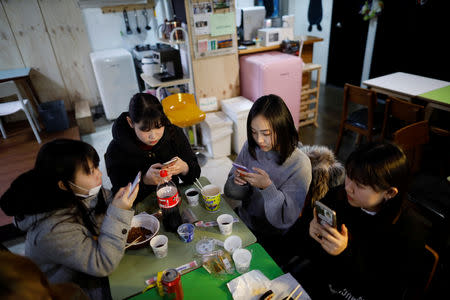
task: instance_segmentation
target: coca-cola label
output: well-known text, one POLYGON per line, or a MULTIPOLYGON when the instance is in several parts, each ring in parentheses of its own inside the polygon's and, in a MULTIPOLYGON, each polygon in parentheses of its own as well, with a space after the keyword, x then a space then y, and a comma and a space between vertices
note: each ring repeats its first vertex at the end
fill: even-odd
POLYGON ((157 197, 159 205, 162 208, 171 208, 175 206, 179 203, 180 199, 178 192, 178 189, 175 194, 172 193, 168 193, 163 191, 165 188, 161 189, 157 192, 157 197))

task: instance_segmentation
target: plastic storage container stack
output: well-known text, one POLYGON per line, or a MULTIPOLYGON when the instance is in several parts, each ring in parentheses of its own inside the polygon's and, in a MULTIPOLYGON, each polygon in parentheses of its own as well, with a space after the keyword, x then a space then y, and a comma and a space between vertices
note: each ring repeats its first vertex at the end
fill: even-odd
POLYGON ((230 155, 231 151, 231 135, 233 131, 232 128, 232 121, 228 118, 226 114, 222 112, 214 112, 210 113, 207 113, 204 121, 200 125, 202 132, 203 144, 205 144, 209 153, 213 158, 217 158, 224 157, 230 155))
POLYGON ((246 98, 241 96, 220 101, 221 103, 221 107, 223 112, 231 119, 233 123, 232 144, 232 150, 238 155, 247 138, 247 117, 250 110, 253 104, 253 102, 246 98))

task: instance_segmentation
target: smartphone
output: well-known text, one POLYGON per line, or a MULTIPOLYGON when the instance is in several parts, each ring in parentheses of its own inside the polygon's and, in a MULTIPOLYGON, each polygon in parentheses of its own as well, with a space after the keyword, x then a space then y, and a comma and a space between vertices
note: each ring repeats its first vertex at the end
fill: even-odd
POLYGON ((336 228, 337 227, 336 216, 336 212, 330 208, 319 201, 316 201, 315 204, 316 211, 320 224, 324 225, 325 223, 332 227, 336 228))
POLYGON ((248 168, 244 166, 233 162, 232 165, 238 169, 238 170, 243 171, 248 173, 252 173, 252 171, 248 169, 248 168))
POLYGON ((130 197, 130 196, 134 191, 136 187, 140 181, 141 175, 141 171, 139 171, 136 176, 132 184, 129 192, 128 197, 130 197))
POLYGON ((175 158, 172 159, 162 164, 164 166, 161 168, 167 168, 174 165, 175 163, 175 162, 179 159, 175 157, 175 158))

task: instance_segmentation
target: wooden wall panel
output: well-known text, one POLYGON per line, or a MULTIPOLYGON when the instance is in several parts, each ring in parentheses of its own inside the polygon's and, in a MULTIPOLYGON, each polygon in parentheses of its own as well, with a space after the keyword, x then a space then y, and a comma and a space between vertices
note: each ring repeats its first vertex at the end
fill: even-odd
POLYGON ((8 17, 9 23, 13 32, 25 66, 30 67, 34 70, 31 74, 31 79, 42 102, 61 99, 65 101, 66 108, 70 107, 69 99, 57 63, 53 50, 37 0, 2 0, 3 6, 8 17))
POLYGON ((91 49, 82 15, 76 0, 39 0, 39 5, 41 9, 56 58, 70 100, 72 104, 78 101, 87 100, 92 106, 98 104, 99 96, 89 56, 91 49))
MULTIPOLYGON (((216 96, 219 103, 224 99, 235 97, 240 95, 239 64, 237 50, 235 54, 232 54, 199 59, 195 59, 193 51, 191 49, 191 56, 195 90, 197 97, 207 97, 216 96)), ((185 0, 186 13, 189 31, 190 43, 190 48, 193 49, 192 39, 191 20, 190 16, 192 13, 189 9, 189 0, 185 0)), ((234 1, 230 1, 230 5, 234 5, 234 1)))
POLYGON ((230 55, 218 56, 195 60, 193 61, 194 84, 197 97, 208 97, 215 96, 218 100, 227 99, 233 97, 239 96, 240 92, 238 54, 232 54, 230 55))
POLYGON ((13 34, 10 27, 8 20, 2 5, 0 3, 0 69, 2 70, 18 68, 23 68, 24 66, 18 47, 13 34))

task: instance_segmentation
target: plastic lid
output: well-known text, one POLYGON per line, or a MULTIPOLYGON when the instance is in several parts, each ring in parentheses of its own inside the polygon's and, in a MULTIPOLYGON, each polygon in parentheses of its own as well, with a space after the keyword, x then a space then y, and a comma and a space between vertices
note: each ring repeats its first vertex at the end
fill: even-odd
POLYGON ((207 123, 210 128, 220 128, 227 127, 227 126, 231 128, 232 124, 232 122, 227 116, 224 112, 220 111, 220 112, 207 113, 204 121, 207 123))
POLYGON ((166 169, 162 169, 161 171, 160 169, 160 175, 161 177, 165 177, 168 176, 168 173, 166 169))
POLYGON ((253 104, 253 102, 246 98, 241 96, 237 96, 239 97, 236 97, 224 100, 221 101, 222 110, 228 114, 229 113, 236 115, 236 116, 244 114, 248 114, 248 113, 251 108, 253 104))

